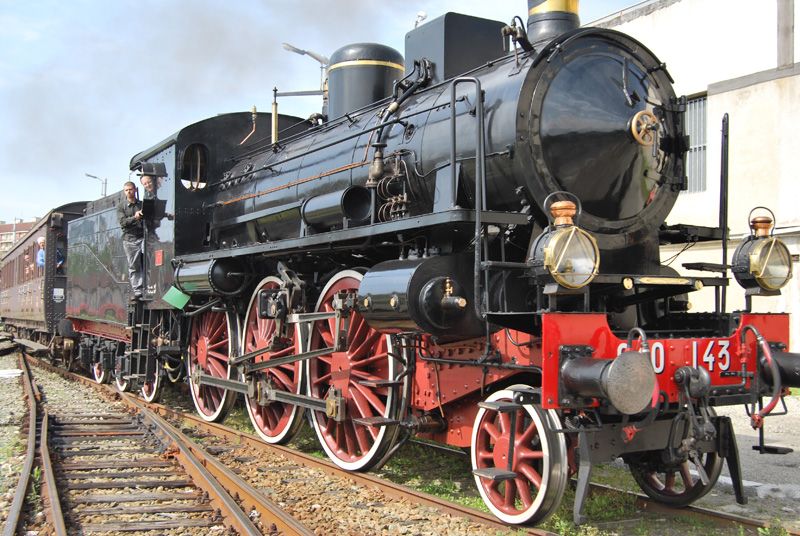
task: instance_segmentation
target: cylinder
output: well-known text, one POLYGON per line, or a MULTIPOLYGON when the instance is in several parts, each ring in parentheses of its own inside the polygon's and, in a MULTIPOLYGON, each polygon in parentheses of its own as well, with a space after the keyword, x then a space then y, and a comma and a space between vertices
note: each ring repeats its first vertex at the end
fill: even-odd
POLYGON ((333 192, 307 199, 302 206, 301 212, 303 220, 309 227, 319 230, 342 229, 345 221, 356 223, 364 221, 369 217, 371 210, 371 196, 367 188, 358 186, 352 186, 340 192, 333 192))
POLYGON ((561 369, 564 386, 572 392, 580 396, 607 399, 620 413, 632 415, 644 411, 651 403, 655 386, 656 377, 649 357, 639 352, 627 351, 613 359, 576 358, 566 361, 561 369))
POLYGON ((528 0, 529 14, 527 26, 528 39, 533 44, 549 41, 559 35, 580 28, 579 9, 579 0, 528 0))
POLYGON ((174 280, 177 287, 182 291, 188 294, 233 295, 241 291, 247 282, 247 277, 242 274, 243 270, 239 260, 232 258, 225 258, 181 264, 176 268, 174 280))
POLYGON ((486 325, 477 318, 473 301, 472 285, 473 269, 468 256, 460 254, 447 256, 387 261, 377 264, 364 275, 358 291, 358 301, 359 311, 370 327, 384 333, 430 333, 437 336, 440 342, 447 342, 485 335, 486 325))
POLYGON ((394 81, 402 79, 404 75, 404 58, 399 52, 387 46, 373 43, 357 43, 340 48, 331 55, 328 71, 328 115, 330 119, 337 118, 383 99, 391 95, 394 81))

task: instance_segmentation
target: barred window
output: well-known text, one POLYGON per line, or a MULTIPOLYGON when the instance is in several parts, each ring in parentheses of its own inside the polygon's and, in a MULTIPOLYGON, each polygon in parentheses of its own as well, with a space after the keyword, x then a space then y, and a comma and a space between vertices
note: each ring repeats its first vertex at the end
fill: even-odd
POLYGON ((686 130, 689 137, 690 148, 687 154, 687 164, 688 188, 685 193, 694 193, 706 191, 707 185, 706 177, 707 141, 707 97, 691 99, 687 102, 686 122, 686 130))

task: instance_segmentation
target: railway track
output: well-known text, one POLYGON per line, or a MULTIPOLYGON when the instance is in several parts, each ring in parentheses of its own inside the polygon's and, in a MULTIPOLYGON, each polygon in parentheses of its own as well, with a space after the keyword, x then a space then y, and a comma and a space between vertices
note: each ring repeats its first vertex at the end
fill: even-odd
MULTIPOLYGON (((312 532, 219 463, 164 420, 125 395, 120 395, 125 404, 102 404, 102 411, 87 411, 83 396, 59 396, 57 405, 46 402, 55 396, 45 386, 42 390, 41 418, 39 430, 39 465, 42 471, 42 495, 48 524, 55 534, 115 534, 180 529, 182 534, 234 533, 243 535, 286 534, 310 536, 312 532), (261 513, 259 521, 251 519, 250 514, 254 509, 261 513)), ((14 534, 15 520, 6 527, 8 534, 14 534)), ((20 358, 20 367, 26 368, 25 360, 20 358)))
MULTIPOLYGON (((356 483, 380 488, 390 496, 405 497, 418 503, 433 507, 456 516, 468 517, 496 530, 509 529, 507 525, 500 523, 490 514, 470 508, 402 486, 398 486, 369 474, 345 472, 332 463, 283 447, 267 444, 259 438, 222 425, 206 422, 192 414, 182 413, 158 404, 148 404, 154 411, 172 419, 180 419, 211 437, 224 438, 238 444, 245 444, 260 449, 273 449, 281 452, 283 456, 303 466, 318 468, 326 473, 352 479, 356 483)), ((592 482, 590 486, 593 494, 604 495, 619 494, 634 495, 637 510, 673 518, 690 519, 701 526, 712 526, 732 529, 737 534, 741 534, 743 530, 755 534, 779 534, 783 536, 800 536, 798 528, 780 526, 773 522, 768 522, 695 506, 673 508, 655 502, 646 496, 592 482)), ((464 451, 429 443, 421 443, 428 449, 455 458, 469 457, 464 451)), ((510 534, 552 535, 553 533, 534 527, 517 526, 512 528, 510 534)), ((615 534, 623 533, 614 529, 615 534)))
MULTIPOLYGON (((369 514, 387 519, 385 527, 405 526, 414 529, 437 523, 431 510, 419 510, 409 503, 425 505, 445 514, 453 520, 470 518, 449 533, 445 528, 427 531, 413 530, 414 534, 503 534, 509 529, 487 514, 391 483, 367 474, 344 472, 329 462, 289 449, 266 444, 256 437, 224 426, 208 423, 192 415, 177 412, 162 406, 130 400, 136 404, 145 405, 157 415, 196 430, 195 441, 206 444, 208 450, 260 488, 261 494, 271 496, 299 519, 319 531, 320 517, 327 521, 330 532, 347 534, 346 529, 340 531, 333 529, 342 518, 352 518, 358 524, 361 517, 369 514), (392 522, 390 513, 385 510, 389 501, 398 501, 406 504, 405 519, 392 522), (281 488, 291 488, 303 498, 287 497, 281 488), (373 494, 370 490, 380 490, 380 495, 373 494), (341 508, 342 504, 347 506, 346 515, 341 508), (272 457, 265 461, 266 452, 272 457)), ((800 531, 746 518, 698 508, 673 509, 662 507, 641 496, 637 501, 638 509, 654 512, 669 517, 697 519, 699 523, 721 527, 726 526, 743 533, 772 534, 769 530, 784 530, 783 534, 799 535, 800 531)), ((515 526, 513 533, 547 535, 552 533, 535 528, 515 526)), ((616 490, 595 486, 595 493, 623 493, 616 490)), ((368 525, 364 524, 365 530, 353 534, 369 534, 368 525)), ((91 380, 81 378, 87 385, 96 386, 91 380)), ((619 534, 625 534, 625 530, 613 530, 619 534)), ((459 456, 457 451, 450 455, 459 456)))
MULTIPOLYGON (((38 360, 37 366, 121 398, 120 402, 129 403, 146 408, 156 416, 195 430, 196 434, 188 448, 202 450, 201 444, 207 444, 207 450, 244 477, 255 481, 254 485, 261 489, 260 495, 272 497, 301 523, 307 524, 319 534, 347 534, 362 535, 389 532, 439 535, 464 534, 479 536, 494 536, 508 532, 536 534, 540 536, 557 536, 545 530, 529 528, 516 532, 489 514, 400 486, 368 474, 345 472, 330 462, 283 447, 267 444, 258 438, 227 427, 206 422, 193 415, 176 412, 156 404, 148 404, 107 386, 100 386, 90 379, 55 368, 38 360)), ((259 508, 248 509, 262 519, 267 515, 259 508)))

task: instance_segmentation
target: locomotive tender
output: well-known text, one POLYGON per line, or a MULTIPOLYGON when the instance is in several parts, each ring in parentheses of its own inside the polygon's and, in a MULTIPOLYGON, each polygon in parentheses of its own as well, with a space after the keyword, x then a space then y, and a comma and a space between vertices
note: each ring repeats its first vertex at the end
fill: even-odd
POLYGON ((642 43, 613 30, 578 27, 577 2, 530 0, 527 27, 450 13, 407 34, 405 58, 386 46, 362 43, 343 47, 330 57, 326 113, 306 119, 258 112, 221 115, 191 125, 131 159, 131 169, 159 178, 145 237, 148 263, 145 299, 114 312, 87 304, 125 303, 118 229, 109 219, 114 206, 95 206, 70 226, 70 255, 99 276, 94 286, 70 280, 67 314, 81 338, 79 358, 104 382, 112 376, 122 390, 139 384, 146 399, 156 399, 166 378, 177 381, 186 372, 197 411, 207 420, 222 420, 241 392, 257 434, 272 443, 290 442, 308 417, 327 455, 342 468, 364 471, 382 466, 412 435, 470 449, 476 484, 488 508, 506 523, 541 523, 559 506, 570 474, 579 477, 573 518, 580 524, 593 463, 623 457, 641 488, 657 502, 687 506, 712 488, 727 461, 738 500, 744 502, 735 437, 728 418, 716 416, 713 406, 746 404, 757 428, 791 387, 800 387, 800 356, 788 352, 788 315, 754 313, 753 300, 776 295, 792 275, 787 247, 771 236, 769 217, 754 217, 753 233, 736 252, 731 266, 700 265, 700 276, 685 277, 660 262, 659 244, 726 239, 723 230, 663 223, 685 185, 684 98, 675 96, 666 67, 642 43), (705 286, 724 294, 729 278, 706 273, 731 270, 749 298, 744 311, 689 313, 689 297, 705 286))

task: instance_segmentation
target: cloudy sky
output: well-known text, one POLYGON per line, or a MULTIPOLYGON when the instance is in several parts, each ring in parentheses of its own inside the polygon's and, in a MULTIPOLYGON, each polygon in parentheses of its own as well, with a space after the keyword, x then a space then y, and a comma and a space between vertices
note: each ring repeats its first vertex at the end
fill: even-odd
MULTIPOLYGON (((108 180, 108 192, 119 191, 128 177, 128 163, 133 155, 148 148, 186 125, 219 113, 250 110, 254 104, 261 112, 270 110, 273 86, 284 92, 319 88, 319 62, 283 50, 282 41, 327 56, 340 47, 352 42, 380 42, 403 52, 404 34, 413 28, 418 12, 425 12, 429 20, 451 11, 509 22, 515 14, 526 20, 527 0, 411 0, 159 0, 0 0, 0 222, 41 217, 54 207, 73 201, 97 199, 102 193, 102 181, 86 177, 86 173, 108 180)), ((581 0, 580 17, 585 23, 634 4, 638 0, 581 0)), ((280 112, 306 117, 320 109, 320 97, 279 100, 280 112)))

